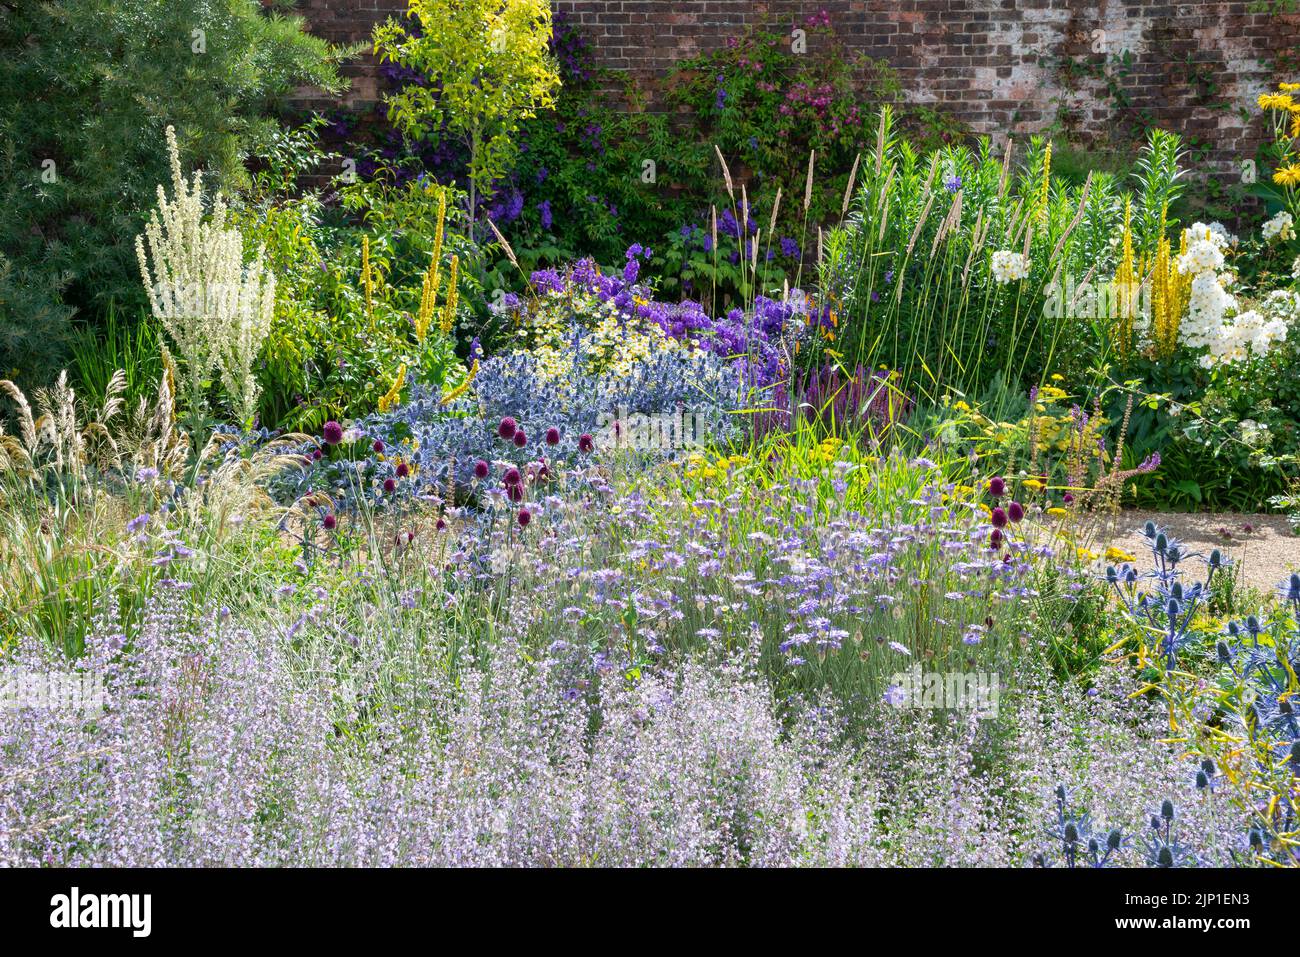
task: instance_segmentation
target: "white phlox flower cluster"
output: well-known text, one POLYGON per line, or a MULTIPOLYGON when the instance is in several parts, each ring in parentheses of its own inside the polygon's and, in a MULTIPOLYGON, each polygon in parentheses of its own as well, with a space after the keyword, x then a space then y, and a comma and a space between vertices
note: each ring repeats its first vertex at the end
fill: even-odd
POLYGON ((1029 275, 1030 267, 1026 257, 1019 253, 1005 250, 993 252, 991 266, 991 270, 995 281, 1002 284, 1025 279, 1029 275))

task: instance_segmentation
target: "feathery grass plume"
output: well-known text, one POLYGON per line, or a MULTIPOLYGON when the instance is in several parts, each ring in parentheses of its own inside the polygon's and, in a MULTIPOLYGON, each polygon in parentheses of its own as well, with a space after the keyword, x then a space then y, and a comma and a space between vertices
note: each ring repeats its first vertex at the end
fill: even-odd
POLYGON ((727 164, 719 147, 715 144, 715 153, 720 163, 724 179, 724 183, 730 199, 734 202, 735 198, 733 181, 727 164))
POLYGON ((842 202, 841 217, 846 216, 851 200, 853 194, 853 190, 861 158, 860 152, 855 156, 855 160, 850 172, 842 202))
POLYGON ((892 143, 892 110, 890 106, 884 105, 880 109, 876 141, 875 156, 875 176, 879 177, 882 171, 886 155, 892 143))
POLYGON ((361 276, 367 320, 370 329, 374 330, 373 292, 374 288, 368 235, 362 237, 362 253, 361 276))
POLYGON ((971 266, 977 251, 982 251, 985 235, 986 225, 984 208, 981 207, 977 215, 967 256, 963 269, 961 279, 964 286, 968 278, 971 266))
POLYGON ((768 232, 769 238, 775 234, 778 214, 782 197, 782 188, 778 185, 777 191, 775 196, 769 221, 769 228, 768 232))
POLYGON ((1001 175, 999 181, 997 195, 999 199, 1004 197, 1009 184, 1010 173, 1014 142, 1012 137, 1008 136, 1004 150, 1001 175))
POLYGON ((440 320, 440 332, 445 336, 450 335, 455 321, 458 304, 458 256, 453 255, 450 266, 447 296, 440 320))
POLYGON ((499 245, 501 245, 509 261, 518 269, 520 268, 518 260, 512 247, 491 219, 486 219, 489 227, 499 245))
POLYGON ((804 211, 806 215, 810 207, 811 203, 815 163, 815 150, 811 150, 810 153, 807 171, 803 204, 804 211))

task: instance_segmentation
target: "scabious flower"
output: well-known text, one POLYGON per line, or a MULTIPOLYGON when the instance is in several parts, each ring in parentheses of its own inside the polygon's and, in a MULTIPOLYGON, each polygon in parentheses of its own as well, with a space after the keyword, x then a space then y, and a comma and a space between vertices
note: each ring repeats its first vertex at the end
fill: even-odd
POLYGON ((323 440, 329 445, 334 446, 340 444, 343 440, 344 433, 342 425, 334 420, 329 420, 324 425, 322 431, 323 440))

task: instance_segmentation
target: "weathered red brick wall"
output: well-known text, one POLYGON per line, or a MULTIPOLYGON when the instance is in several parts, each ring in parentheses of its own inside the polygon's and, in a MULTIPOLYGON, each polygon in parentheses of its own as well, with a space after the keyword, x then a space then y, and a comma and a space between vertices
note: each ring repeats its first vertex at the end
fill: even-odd
MULTIPOLYGON (((1253 115, 1253 100, 1287 68, 1294 73, 1300 46, 1300 15, 1253 13, 1249 2, 1109 2, 1098 0, 757 0, 554 0, 591 39, 599 64, 644 75, 661 74, 679 59, 718 47, 760 20, 792 28, 825 9, 839 38, 851 49, 885 60, 898 72, 909 100, 940 105, 981 133, 1036 131, 1059 118, 1083 135, 1106 135, 1123 123, 1151 122, 1181 132, 1191 144, 1206 146, 1223 165, 1250 153, 1263 125, 1241 115, 1243 108, 1253 115), (1110 79, 1096 73, 1104 64, 1110 79)), ((405 0, 299 0, 298 6, 317 33, 339 43, 366 39, 375 23, 406 10, 405 0)), ((374 101, 378 91, 374 61, 369 57, 346 68, 353 81, 350 103, 374 101)), ((808 56, 819 55, 817 37, 809 32, 808 56)))

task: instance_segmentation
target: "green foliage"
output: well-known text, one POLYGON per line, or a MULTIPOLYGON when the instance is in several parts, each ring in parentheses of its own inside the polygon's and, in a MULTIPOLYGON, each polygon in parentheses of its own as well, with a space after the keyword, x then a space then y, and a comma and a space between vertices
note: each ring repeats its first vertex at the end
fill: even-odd
POLYGON ((409 31, 391 19, 375 30, 375 49, 382 60, 395 62, 428 78, 429 85, 409 85, 388 100, 389 115, 406 134, 418 140, 449 135, 462 140, 469 152, 469 210, 476 211, 477 194, 491 195, 493 183, 508 172, 517 147, 514 137, 522 121, 552 102, 553 91, 561 82, 547 51, 551 30, 550 5, 543 0, 412 0, 408 14, 419 26, 409 31))
POLYGON ((302 83, 337 91, 341 86, 335 67, 341 52, 302 32, 300 19, 266 11, 254 0, 50 0, 7 6, 0 23, 0 179, 0 249, 32 291, 23 315, 4 321, 29 323, 50 341, 34 352, 10 351, 13 339, 7 335, 0 369, 18 368, 22 377, 49 375, 60 333, 61 305, 101 308, 112 300, 124 305, 143 300, 132 245, 159 184, 168 181, 166 152, 160 148, 164 126, 176 125, 187 163, 202 167, 227 194, 249 184, 242 162, 249 151, 273 133, 278 100, 302 83), (42 318, 56 334, 49 338, 42 318))
MULTIPOLYGON (((932 392, 939 384, 977 393, 996 376, 1028 386, 1048 372, 1061 372, 1072 380, 1103 359, 1109 347, 1110 317, 1099 310, 1093 314, 1062 301, 1071 283, 1108 281, 1114 276, 1126 195, 1111 175, 1097 172, 1077 187, 1053 175, 1049 142, 1034 136, 1018 164, 1010 146, 999 157, 986 138, 974 149, 954 145, 921 155, 898 133, 890 110, 882 111, 875 148, 864 156, 852 210, 845 226, 832 232, 820 279, 838 313, 833 349, 855 363, 888 365, 932 392), (1023 258, 1026 275, 1008 280, 993 267, 997 255, 1023 258)), ((1137 192, 1131 197, 1139 249, 1154 245, 1167 202, 1177 194, 1178 138, 1156 131, 1139 159, 1137 192)))
POLYGON ((382 171, 374 178, 339 186, 339 208, 328 207, 317 190, 297 191, 295 181, 333 157, 317 148, 318 120, 281 135, 273 148, 260 156, 255 187, 235 214, 250 249, 265 245, 268 264, 277 277, 277 296, 271 331, 258 375, 263 387, 261 422, 299 430, 314 430, 329 418, 348 419, 369 413, 393 385, 403 365, 409 377, 436 386, 463 376, 456 355, 455 323, 449 336, 434 330, 421 343, 413 336, 414 320, 420 308, 424 276, 434 253, 440 197, 447 196, 447 224, 439 255, 443 305, 452 257, 458 257, 460 302, 474 302, 481 290, 470 267, 481 257, 458 225, 457 194, 426 179, 396 183, 393 171, 382 171), (362 261, 370 263, 371 291, 367 296, 362 261))
POLYGON ((56 372, 71 333, 71 309, 59 303, 59 294, 67 277, 52 275, 31 266, 19 267, 0 253, 0 374, 12 380, 28 378, 38 381, 49 381, 56 372))

